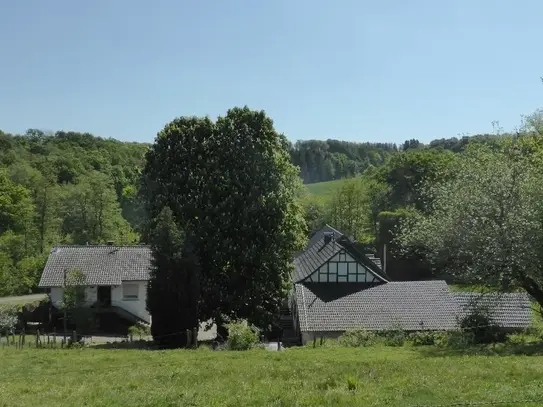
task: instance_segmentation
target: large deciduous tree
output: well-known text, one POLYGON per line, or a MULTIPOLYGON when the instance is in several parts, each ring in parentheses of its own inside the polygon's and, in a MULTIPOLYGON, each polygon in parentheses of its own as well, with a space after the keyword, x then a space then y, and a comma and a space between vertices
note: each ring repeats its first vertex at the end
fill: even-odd
POLYGON ((12 182, 8 177, 7 171, 0 169, 0 234, 10 230, 16 233, 25 233, 28 229, 31 223, 32 213, 32 202, 29 191, 25 188, 12 182))
POLYGON ((153 146, 148 152, 141 191, 149 219, 155 219, 164 207, 170 207, 178 225, 193 233, 194 248, 200 261, 200 299, 199 320, 211 318, 219 322, 223 316, 230 318, 244 318, 261 326, 269 323, 273 314, 278 311, 285 292, 285 284, 288 280, 294 253, 302 247, 304 238, 304 222, 302 212, 295 198, 298 185, 298 171, 290 162, 286 138, 274 130, 272 120, 262 111, 253 111, 246 107, 232 109, 214 122, 207 118, 181 117, 168 124, 158 135, 153 146))
POLYGON ((103 243, 109 240, 113 240, 119 243, 133 242, 135 238, 128 223, 121 215, 121 209, 110 177, 104 174, 96 172, 92 172, 81 178, 78 184, 68 186, 64 199, 64 212, 62 229, 64 233, 70 236, 70 240, 77 244, 94 243, 103 243))
POLYGON ((328 204, 329 218, 332 225, 348 235, 354 237, 359 240, 368 233, 369 220, 368 216, 369 208, 365 186, 361 178, 354 178, 342 181, 341 185, 331 198, 328 204))
POLYGON ((524 137, 516 144, 510 139, 504 139, 499 146, 480 145, 470 145, 460 158, 454 172, 455 176, 441 183, 426 183, 425 192, 432 204, 427 215, 410 216, 403 226, 398 241, 407 249, 418 249, 425 254, 435 269, 449 272, 466 282, 485 285, 505 290, 521 287, 543 305, 543 207, 543 171, 540 140, 532 137, 524 137))

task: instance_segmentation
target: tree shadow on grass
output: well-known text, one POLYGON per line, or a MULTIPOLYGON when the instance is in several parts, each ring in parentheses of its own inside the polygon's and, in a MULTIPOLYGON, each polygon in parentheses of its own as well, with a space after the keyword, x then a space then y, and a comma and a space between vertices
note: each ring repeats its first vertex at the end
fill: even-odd
POLYGON ((149 350, 159 350, 160 348, 155 344, 151 341, 140 340, 136 341, 116 341, 89 345, 93 349, 105 349, 109 350, 126 349, 149 350))
MULTIPOLYGON (((94 349, 119 350, 119 349, 132 350, 160 350, 171 349, 157 344, 151 340, 135 340, 131 342, 126 340, 122 340, 124 341, 111 342, 96 344, 89 346, 94 349)), ((204 350, 211 350, 215 347, 214 344, 215 341, 200 341, 198 344, 198 348, 207 348, 204 350)))
POLYGON ((485 345, 476 345, 465 347, 434 347, 436 346, 420 347, 416 348, 423 356, 428 357, 464 356, 543 356, 543 342, 535 343, 506 343, 497 343, 485 345))

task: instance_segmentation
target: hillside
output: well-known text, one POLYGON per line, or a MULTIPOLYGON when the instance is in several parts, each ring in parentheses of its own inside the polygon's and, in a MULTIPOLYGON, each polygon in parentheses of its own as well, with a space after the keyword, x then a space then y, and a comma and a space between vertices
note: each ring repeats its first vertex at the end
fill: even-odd
POLYGON ((337 180, 327 181, 323 182, 308 184, 306 185, 307 189, 311 194, 316 196, 321 197, 327 198, 333 195, 339 188, 343 180, 339 179, 337 180))
POLYGON ((398 151, 398 147, 391 143, 360 143, 331 140, 322 141, 316 140, 297 141, 291 148, 290 154, 293 163, 299 167, 302 179, 307 184, 351 177, 363 173, 368 167, 382 165, 388 157, 398 151))
POLYGON ((415 139, 407 140, 400 146, 393 143, 363 143, 334 140, 310 140, 298 141, 292 146, 290 151, 292 162, 300 168, 301 177, 306 184, 318 183, 352 177, 361 174, 369 168, 382 166, 392 155, 400 151, 414 150, 426 148, 434 150, 448 150, 456 153, 463 151, 469 142, 491 142, 497 139, 497 135, 487 134, 481 135, 437 139, 426 145, 415 139))
POLYGON ((84 244, 114 240, 120 243, 131 243, 140 241, 137 234, 142 218, 136 196, 139 183, 139 175, 148 145, 100 138, 87 133, 63 132, 48 135, 38 130, 30 130, 24 135, 13 135, 0 132, 0 296, 26 294, 35 289, 49 249, 56 244, 84 244))

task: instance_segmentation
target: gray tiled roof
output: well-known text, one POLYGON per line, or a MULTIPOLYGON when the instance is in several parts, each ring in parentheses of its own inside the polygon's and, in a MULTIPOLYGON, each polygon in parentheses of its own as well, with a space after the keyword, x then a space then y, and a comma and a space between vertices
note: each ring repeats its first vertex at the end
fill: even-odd
POLYGON ((445 281, 420 281, 416 282, 391 282, 368 288, 355 283, 340 284, 334 283, 295 284, 301 332, 343 331, 347 329, 363 327, 369 330, 383 330, 398 326, 405 330, 444 330, 456 328, 457 324, 458 305, 449 290, 445 281))
POLYGON ((313 234, 313 235, 310 239, 305 249, 306 250, 310 247, 312 246, 323 239, 325 233, 334 233, 336 238, 338 238, 344 236, 344 234, 338 230, 334 228, 329 225, 325 225, 323 228, 313 234))
POLYGON ((382 266, 381 259, 377 258, 373 253, 368 253, 370 254, 366 254, 366 255, 370 261, 371 260, 379 269, 382 269, 382 266))
POLYGON ((466 315, 475 308, 482 306, 488 309, 490 316, 495 323, 504 328, 528 328, 532 323, 532 310, 529 298, 526 293, 484 293, 484 294, 472 292, 455 292, 453 295, 459 305, 460 311, 459 316, 460 318, 466 315))
POLYGON ((321 235, 321 239, 317 241, 294 259, 295 271, 294 281, 297 282, 306 278, 332 257, 341 251, 343 248, 336 240, 327 244, 324 243, 324 237, 321 235))
POLYGON ((58 246, 51 251, 41 277, 39 287, 57 287, 63 285, 64 275, 64 270, 80 270, 86 277, 86 285, 120 285, 122 281, 144 281, 149 279, 149 270, 151 263, 151 252, 149 246, 126 246, 92 245, 90 246, 58 246))

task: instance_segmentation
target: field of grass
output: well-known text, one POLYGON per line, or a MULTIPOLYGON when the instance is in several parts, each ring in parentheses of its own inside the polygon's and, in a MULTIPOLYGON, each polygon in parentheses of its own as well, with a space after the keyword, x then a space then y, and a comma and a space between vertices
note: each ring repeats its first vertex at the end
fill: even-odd
POLYGON ((524 406, 543 405, 543 356, 495 356, 471 354, 457 354, 431 347, 402 347, 398 348, 376 347, 357 349, 336 347, 332 348, 292 348, 282 352, 259 350, 243 352, 225 351, 221 352, 180 350, 164 351, 85 349, 61 350, 43 349, 17 350, 13 348, 0 349, 0 407, 31 406, 135 406, 139 407, 198 406, 424 406, 450 405, 462 402, 501 402, 501 406, 524 406), (528 399, 539 399, 541 403, 528 403, 528 399))
POLYGON ((341 185, 342 180, 335 180, 331 181, 309 184, 305 184, 309 192, 314 195, 327 198, 333 195, 341 185))
POLYGON ((33 303, 37 303, 47 298, 47 294, 33 294, 31 295, 22 296, 4 297, 0 297, 0 304, 13 305, 23 305, 33 303))

